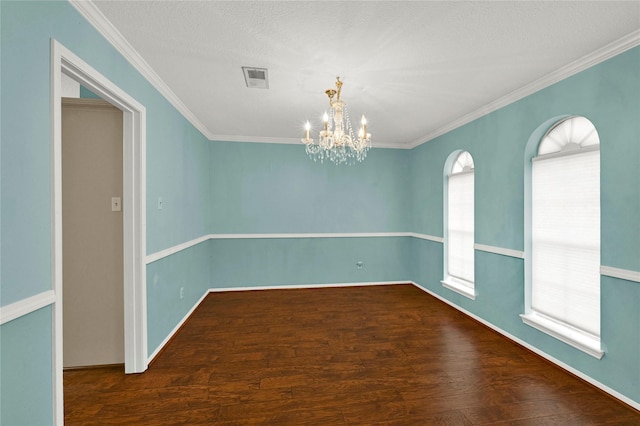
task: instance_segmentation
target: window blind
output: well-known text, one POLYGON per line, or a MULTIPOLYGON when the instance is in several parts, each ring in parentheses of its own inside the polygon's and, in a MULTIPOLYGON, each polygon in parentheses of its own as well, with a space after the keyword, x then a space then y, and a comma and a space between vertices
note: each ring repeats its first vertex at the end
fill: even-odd
POLYGON ((448 275, 464 281, 460 284, 473 288, 474 276, 474 172, 450 175, 448 179, 448 213, 447 217, 448 223, 447 245, 448 251, 448 275))
POLYGON ((552 158, 534 159, 532 168, 532 310, 557 321, 596 336, 600 334, 600 154, 597 150, 552 158))

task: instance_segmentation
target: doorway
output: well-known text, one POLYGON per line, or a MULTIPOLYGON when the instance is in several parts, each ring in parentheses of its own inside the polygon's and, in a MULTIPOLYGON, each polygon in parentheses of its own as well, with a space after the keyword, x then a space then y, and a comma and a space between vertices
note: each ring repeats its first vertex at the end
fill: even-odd
POLYGON ((122 111, 102 99, 62 98, 62 213, 63 235, 63 368, 72 368, 118 364, 124 364, 124 312, 122 190, 123 184, 122 147, 122 111))
POLYGON ((122 112, 122 162, 123 168, 122 205, 127 207, 122 211, 123 241, 124 358, 125 373, 140 373, 146 370, 148 365, 146 315, 146 233, 145 226, 146 204, 145 181, 146 169, 146 111, 145 107, 53 38, 51 44, 51 160, 52 182, 51 194, 52 232, 52 269, 54 298, 53 309, 53 382, 54 418, 57 425, 64 425, 63 368, 63 296, 62 184, 62 74, 66 75, 117 108, 122 112))

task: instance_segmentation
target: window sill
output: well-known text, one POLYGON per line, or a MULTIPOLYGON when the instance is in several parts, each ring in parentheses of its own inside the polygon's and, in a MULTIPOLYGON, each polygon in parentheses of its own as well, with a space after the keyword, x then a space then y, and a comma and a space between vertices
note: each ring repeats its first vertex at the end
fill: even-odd
POLYGON ((520 316, 524 323, 545 333, 598 359, 600 359, 604 356, 604 352, 601 348, 600 339, 588 335, 570 327, 549 319, 534 312, 530 314, 521 314, 520 316))
POLYGON ((469 283, 465 281, 460 280, 450 276, 445 279, 441 281, 442 285, 447 288, 464 296, 472 300, 475 300, 476 295, 473 287, 473 283, 469 283))

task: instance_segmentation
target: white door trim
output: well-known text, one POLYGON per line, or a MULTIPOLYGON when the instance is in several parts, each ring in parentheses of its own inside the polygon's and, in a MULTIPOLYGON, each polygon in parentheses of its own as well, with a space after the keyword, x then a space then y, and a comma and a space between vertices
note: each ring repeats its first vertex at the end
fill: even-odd
POLYGON ((61 125, 61 74, 66 74, 123 111, 123 187, 124 277, 125 373, 136 373, 146 371, 147 365, 146 268, 145 264, 146 246, 146 193, 146 108, 58 42, 52 38, 51 43, 51 118, 50 123, 52 182, 52 271, 55 299, 53 306, 53 393, 55 425, 64 425, 63 385, 62 296, 63 281, 62 260, 62 220, 61 125))

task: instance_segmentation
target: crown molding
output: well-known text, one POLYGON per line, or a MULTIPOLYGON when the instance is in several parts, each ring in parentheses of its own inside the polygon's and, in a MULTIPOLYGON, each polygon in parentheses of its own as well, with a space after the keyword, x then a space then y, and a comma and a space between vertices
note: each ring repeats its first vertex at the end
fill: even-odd
MULTIPOLYGON (((197 129, 210 141, 244 142, 253 143, 286 144, 301 144, 300 138, 287 138, 248 136, 214 135, 179 98, 117 29, 95 5, 91 0, 68 0, 73 7, 143 76, 197 129)), ((410 147, 387 144, 375 144, 373 148, 382 148, 409 149, 410 147)))
POLYGON ((372 148, 396 149, 400 149, 407 150, 412 148, 405 144, 380 143, 372 143, 372 148))
MULTIPOLYGON (((629 34, 520 88, 419 138, 407 143, 395 144, 375 144, 374 148, 412 149, 521 99, 615 56, 640 44, 640 29, 629 34)), ((292 144, 300 144, 298 138, 253 137, 243 136, 213 135, 209 130, 179 98, 95 5, 91 0, 68 0, 71 5, 130 63, 197 129, 208 139, 212 141, 246 142, 292 144)))
POLYGON ((211 133, 207 128, 170 88, 135 49, 113 25, 91 0, 68 0, 71 5, 139 72, 147 80, 199 131, 206 137, 211 140, 211 133))
MULTIPOLYGON (((224 142, 258 143, 281 144, 302 145, 301 138, 285 138, 269 137, 247 136, 216 135, 212 135, 208 137, 211 141, 224 142)), ((401 145, 386 143, 373 143, 371 148, 401 149, 412 149, 405 145, 401 145)))
POLYGON ((579 59, 568 64, 496 100, 437 129, 430 133, 403 146, 411 149, 423 144, 497 110, 565 79, 637 46, 640 45, 640 29, 631 33, 588 54, 579 59))
POLYGON ((249 136, 227 135, 211 135, 210 140, 218 142, 231 142, 254 143, 284 144, 301 144, 300 138, 290 138, 282 137, 284 138, 272 137, 249 136))

